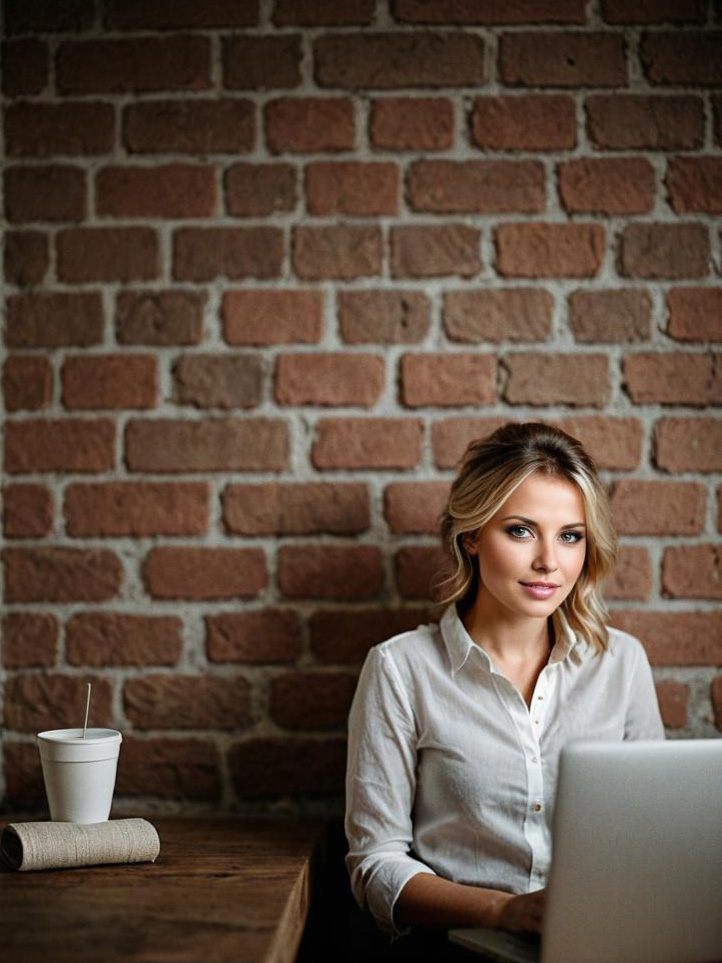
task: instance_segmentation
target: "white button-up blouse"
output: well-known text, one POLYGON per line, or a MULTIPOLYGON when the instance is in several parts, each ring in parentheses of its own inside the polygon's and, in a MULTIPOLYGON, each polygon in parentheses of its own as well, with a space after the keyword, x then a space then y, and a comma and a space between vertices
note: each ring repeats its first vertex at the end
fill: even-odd
POLYGON ((355 900, 394 941, 411 930, 396 924, 392 913, 398 896, 408 880, 419 872, 435 874, 456 882, 515 893, 531 892, 545 886, 551 855, 550 829, 560 749, 570 739, 624 740, 665 738, 652 673, 642 644, 633 636, 609 626, 609 649, 600 655, 575 635, 560 610, 563 631, 536 683, 530 708, 481 647, 471 639, 452 602, 438 624, 423 624, 371 648, 364 663, 349 714, 345 830, 349 847, 346 863, 355 900))

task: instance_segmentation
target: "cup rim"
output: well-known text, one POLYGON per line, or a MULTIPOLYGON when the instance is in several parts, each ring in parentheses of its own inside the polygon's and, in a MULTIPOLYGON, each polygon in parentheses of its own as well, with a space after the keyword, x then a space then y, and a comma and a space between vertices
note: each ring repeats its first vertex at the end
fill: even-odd
POLYGON ((76 746, 91 745, 102 745, 122 741, 122 734, 117 730, 107 728, 89 727, 86 731, 86 739, 82 738, 83 728, 73 728, 50 730, 37 733, 37 739, 60 745, 76 746))

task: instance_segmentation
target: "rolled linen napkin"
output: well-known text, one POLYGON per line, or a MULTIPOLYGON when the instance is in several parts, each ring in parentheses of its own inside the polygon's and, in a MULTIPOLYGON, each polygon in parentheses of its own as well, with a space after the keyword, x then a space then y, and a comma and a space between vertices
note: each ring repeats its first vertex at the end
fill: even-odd
POLYGON ((6 824, 0 837, 0 851, 6 863, 13 869, 21 871, 68 868, 92 865, 154 861, 160 852, 160 840, 155 827, 143 818, 128 818, 90 824, 44 821, 6 824))

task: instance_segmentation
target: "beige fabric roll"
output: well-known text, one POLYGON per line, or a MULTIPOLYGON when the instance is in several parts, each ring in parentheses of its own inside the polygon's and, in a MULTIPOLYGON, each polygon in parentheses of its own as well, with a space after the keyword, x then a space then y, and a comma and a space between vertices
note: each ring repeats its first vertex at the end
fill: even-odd
POLYGON ((44 821, 6 824, 0 838, 0 850, 5 861, 12 869, 22 871, 77 867, 92 865, 154 861, 160 852, 159 836, 154 826, 143 818, 130 818, 90 824, 44 821))

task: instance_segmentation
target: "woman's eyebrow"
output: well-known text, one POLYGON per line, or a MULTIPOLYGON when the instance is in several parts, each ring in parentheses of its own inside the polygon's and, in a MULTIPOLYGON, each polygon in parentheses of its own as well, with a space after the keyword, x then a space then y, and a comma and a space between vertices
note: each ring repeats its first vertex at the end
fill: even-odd
MULTIPOLYGON (((500 519, 503 521, 513 519, 519 519, 524 522, 535 527, 538 527, 538 523, 533 520, 520 515, 510 515, 500 519)), ((561 526, 562 529, 574 528, 578 527, 587 528, 583 522, 578 522, 576 523, 571 523, 561 526)))

